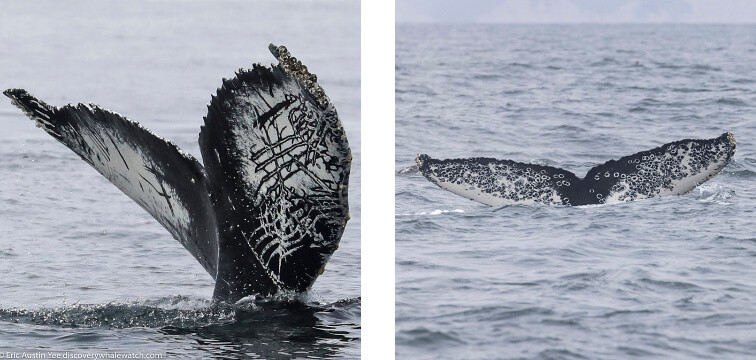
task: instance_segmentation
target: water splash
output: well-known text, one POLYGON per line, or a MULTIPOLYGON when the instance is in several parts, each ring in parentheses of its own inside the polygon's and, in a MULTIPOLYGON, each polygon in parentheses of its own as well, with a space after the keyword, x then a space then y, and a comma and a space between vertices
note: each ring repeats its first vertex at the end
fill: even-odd
POLYGON ((697 200, 706 203, 714 203, 724 205, 732 205, 727 200, 731 198, 736 193, 732 190, 724 189, 719 183, 714 182, 700 185, 697 189, 697 195, 696 193, 697 200))
POLYGON ((447 210, 435 209, 437 210, 430 211, 428 212, 424 211, 412 213, 408 213, 396 214, 396 216, 431 216, 447 214, 456 213, 464 213, 465 211, 461 209, 447 210))

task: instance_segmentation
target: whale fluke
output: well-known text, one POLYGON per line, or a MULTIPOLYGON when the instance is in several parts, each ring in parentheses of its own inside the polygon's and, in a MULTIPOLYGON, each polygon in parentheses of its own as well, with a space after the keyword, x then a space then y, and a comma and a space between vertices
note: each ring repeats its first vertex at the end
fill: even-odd
POLYGON ((611 204, 653 197, 685 194, 717 174, 727 165, 735 152, 736 142, 733 134, 728 132, 714 139, 700 140, 687 139, 669 143, 653 149, 606 162, 593 168, 581 179, 571 172, 558 168, 490 158, 473 158, 437 160, 423 154, 417 156, 416 162, 421 173, 430 181, 442 188, 469 199, 492 206, 541 203, 566 205, 611 204))
POLYGON ((283 291, 302 292, 310 288, 337 247, 349 216, 347 192, 351 155, 347 139, 335 109, 314 76, 282 46, 271 45, 270 50, 280 63, 267 67, 256 63, 251 70, 240 69, 231 80, 225 80, 211 100, 200 134, 199 144, 205 166, 170 142, 156 135, 136 122, 92 104, 67 105, 60 108, 48 105, 21 89, 9 89, 3 93, 49 134, 72 150, 147 211, 177 239, 200 263, 216 282, 213 298, 233 302, 250 295, 269 296, 283 291))

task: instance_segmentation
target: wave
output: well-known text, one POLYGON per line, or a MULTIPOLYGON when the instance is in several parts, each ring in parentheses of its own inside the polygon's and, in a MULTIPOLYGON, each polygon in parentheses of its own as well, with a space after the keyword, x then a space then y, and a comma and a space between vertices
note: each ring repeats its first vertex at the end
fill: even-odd
POLYGON ((668 63, 656 61, 652 61, 652 64, 656 65, 659 69, 680 70, 685 69, 692 70, 698 73, 713 72, 717 72, 722 71, 722 67, 703 64, 678 64, 668 63))
POLYGON ((396 342, 400 344, 416 347, 430 346, 433 347, 441 344, 456 345, 465 344, 465 341, 457 334, 453 332, 433 330, 422 327, 413 329, 401 331, 397 333, 396 342))
POLYGON ((621 63, 617 60, 611 57, 604 57, 602 60, 594 62, 590 64, 591 67, 595 67, 611 65, 616 65, 621 63))
POLYGON ((717 104, 729 105, 738 106, 749 106, 749 104, 745 101, 738 98, 728 97, 723 97, 718 99, 714 102, 717 104))

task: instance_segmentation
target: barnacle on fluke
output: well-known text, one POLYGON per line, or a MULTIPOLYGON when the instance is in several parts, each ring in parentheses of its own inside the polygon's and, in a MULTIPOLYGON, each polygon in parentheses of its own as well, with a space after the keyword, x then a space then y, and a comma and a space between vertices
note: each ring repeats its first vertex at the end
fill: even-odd
POLYGON ((329 102, 328 98, 320 85, 318 84, 316 75, 308 71, 307 67, 289 53, 287 48, 284 46, 276 46, 270 43, 269 48, 271 52, 279 61, 279 65, 283 71, 291 76, 302 84, 308 92, 313 95, 321 107, 325 107, 329 102))

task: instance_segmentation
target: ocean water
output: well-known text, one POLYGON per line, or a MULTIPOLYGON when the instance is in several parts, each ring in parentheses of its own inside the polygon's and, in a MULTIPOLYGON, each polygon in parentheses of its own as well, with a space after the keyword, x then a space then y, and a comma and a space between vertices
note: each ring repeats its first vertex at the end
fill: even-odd
POLYGON ((744 359, 756 357, 756 120, 756 26, 744 25, 398 25, 396 36, 396 358, 407 359, 580 359, 675 358, 744 359), (603 206, 521 206, 487 207, 440 189, 411 169, 417 153, 426 153, 436 158, 491 157, 563 167, 583 176, 593 165, 685 138, 712 138, 731 130, 739 142, 734 160, 716 177, 686 195, 603 206))
POLYGON ((352 216, 338 249, 311 291, 294 300, 276 299, 235 306, 212 304, 213 280, 179 243, 143 210, 69 150, 36 127, 4 97, 0 102, 0 292, 0 355, 54 351, 61 355, 118 353, 183 358, 356 358, 360 350, 360 38, 359 1, 196 1, 67 2, 11 0, 0 4, 0 87, 22 87, 53 105, 91 101, 128 116, 200 159, 197 136, 211 94, 239 68, 250 68, 254 62, 273 63, 267 43, 283 44, 319 76, 319 80, 337 108, 349 138, 354 158, 349 193, 352 216))

